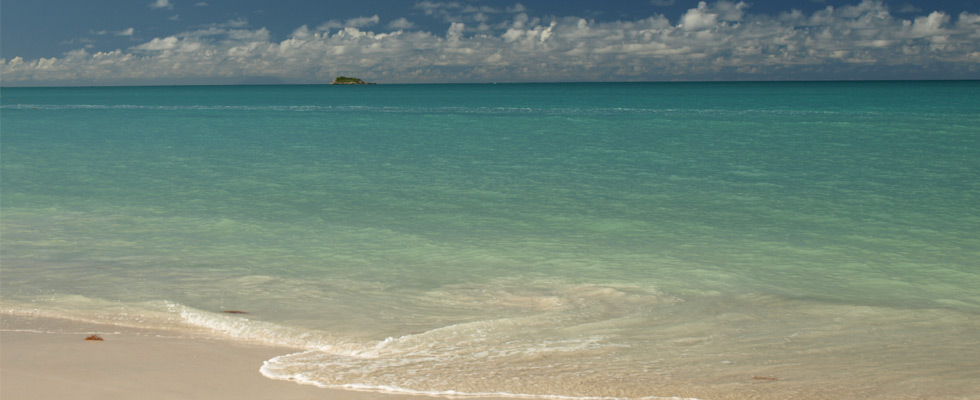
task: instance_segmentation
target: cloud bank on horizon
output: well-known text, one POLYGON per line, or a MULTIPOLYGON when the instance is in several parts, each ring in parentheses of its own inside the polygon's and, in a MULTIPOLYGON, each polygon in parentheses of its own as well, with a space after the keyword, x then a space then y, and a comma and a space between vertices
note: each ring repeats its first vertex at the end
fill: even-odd
MULTIPOLYGON (((678 80, 897 79, 980 78, 980 15, 964 11, 954 16, 938 10, 908 19, 895 17, 880 0, 864 0, 852 5, 825 8, 809 14, 796 10, 775 15, 753 14, 748 3, 723 0, 700 3, 672 21, 659 13, 642 19, 599 22, 581 17, 534 17, 519 3, 503 8, 480 7, 454 2, 419 1, 414 7, 451 25, 445 32, 426 32, 404 17, 385 22, 375 15, 298 27, 283 40, 275 40, 267 28, 253 28, 243 19, 149 40, 125 49, 92 52, 82 47, 57 57, 26 60, 22 58, 0 59, 0 76, 4 85, 73 85, 231 83, 252 77, 269 77, 292 83, 325 83, 340 75, 351 75, 378 82, 649 81, 678 80)), ((168 0, 156 0, 151 6, 159 8, 173 7, 168 0)), ((134 35, 131 28, 117 34, 134 35)))

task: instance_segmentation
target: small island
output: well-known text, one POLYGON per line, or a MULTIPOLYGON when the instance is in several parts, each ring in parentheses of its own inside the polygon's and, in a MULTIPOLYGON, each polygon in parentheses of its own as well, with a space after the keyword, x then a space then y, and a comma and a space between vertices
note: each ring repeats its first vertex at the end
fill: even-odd
POLYGON ((338 76, 330 85, 354 85, 375 84, 370 82, 366 82, 358 78, 348 77, 342 76, 338 76))

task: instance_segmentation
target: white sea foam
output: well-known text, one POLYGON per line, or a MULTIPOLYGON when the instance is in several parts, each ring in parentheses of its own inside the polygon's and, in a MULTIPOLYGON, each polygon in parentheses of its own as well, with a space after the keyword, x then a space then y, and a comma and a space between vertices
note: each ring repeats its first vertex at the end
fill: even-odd
MULTIPOLYGON (((568 306, 544 310, 528 316, 476 321, 450 325, 415 334, 387 338, 378 342, 371 351, 353 355, 341 355, 313 350, 276 357, 263 364, 262 373, 271 378, 296 381, 325 387, 462 397, 488 395, 530 398, 599 398, 592 396, 562 395, 563 390, 582 392, 582 388, 570 389, 571 379, 578 375, 597 375, 596 366, 581 363, 580 356, 616 358, 629 350, 629 345, 617 342, 612 336, 598 335, 580 327, 606 322, 614 325, 620 317, 603 309, 608 301, 619 301, 628 296, 620 290, 589 285, 568 290, 560 295, 568 306)), ((631 307, 620 311, 630 314, 631 307)), ((444 291, 441 295, 447 295, 453 291, 444 291)))
POLYGON ((697 398, 687 397, 667 397, 653 396, 631 397, 592 396, 577 396, 529 394, 502 392, 463 392, 454 390, 434 391, 415 390, 411 389, 384 385, 347 384, 333 385, 326 385, 314 380, 308 379, 300 375, 279 375, 274 372, 270 372, 266 367, 270 362, 274 362, 275 358, 264 363, 260 371, 265 376, 272 379, 282 380, 317 386, 323 388, 340 389, 358 391, 430 396, 453 398, 496 397, 526 399, 559 400, 702 400, 697 398))
POLYGON ((314 349, 318 351, 353 357, 358 357, 371 354, 372 348, 349 340, 344 340, 320 331, 291 327, 279 324, 251 319, 244 315, 205 311, 168 301, 153 301, 128 304, 74 295, 76 296, 54 296, 42 301, 27 303, 5 300, 0 313, 15 316, 63 319, 81 322, 142 329, 165 330, 196 336, 208 336, 226 339, 301 349, 314 349))

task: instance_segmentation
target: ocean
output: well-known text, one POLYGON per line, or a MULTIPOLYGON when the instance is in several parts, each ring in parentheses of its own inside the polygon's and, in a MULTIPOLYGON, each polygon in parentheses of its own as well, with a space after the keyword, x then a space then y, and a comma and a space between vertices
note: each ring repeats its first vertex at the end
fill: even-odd
POLYGON ((0 94, 0 316, 41 317, 167 330, 176 335, 278 345, 296 349, 255 367, 266 377, 343 389, 456 396, 495 396, 550 399, 721 398, 725 392, 793 398, 980 398, 980 81, 902 82, 621 83, 3 88, 0 94))

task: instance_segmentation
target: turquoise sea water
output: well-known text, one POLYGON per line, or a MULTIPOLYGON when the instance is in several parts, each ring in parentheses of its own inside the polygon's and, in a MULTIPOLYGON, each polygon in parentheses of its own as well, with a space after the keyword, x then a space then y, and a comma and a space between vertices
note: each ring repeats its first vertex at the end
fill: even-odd
POLYGON ((980 388, 980 184, 980 82, 689 83, 55 88, 4 88, 0 94, 0 237, 2 313, 170 329, 178 333, 286 345, 297 349, 262 365, 265 376, 340 388, 452 394, 638 398, 656 396, 723 398, 725 393, 820 395, 846 394, 866 398, 977 398, 980 388))

